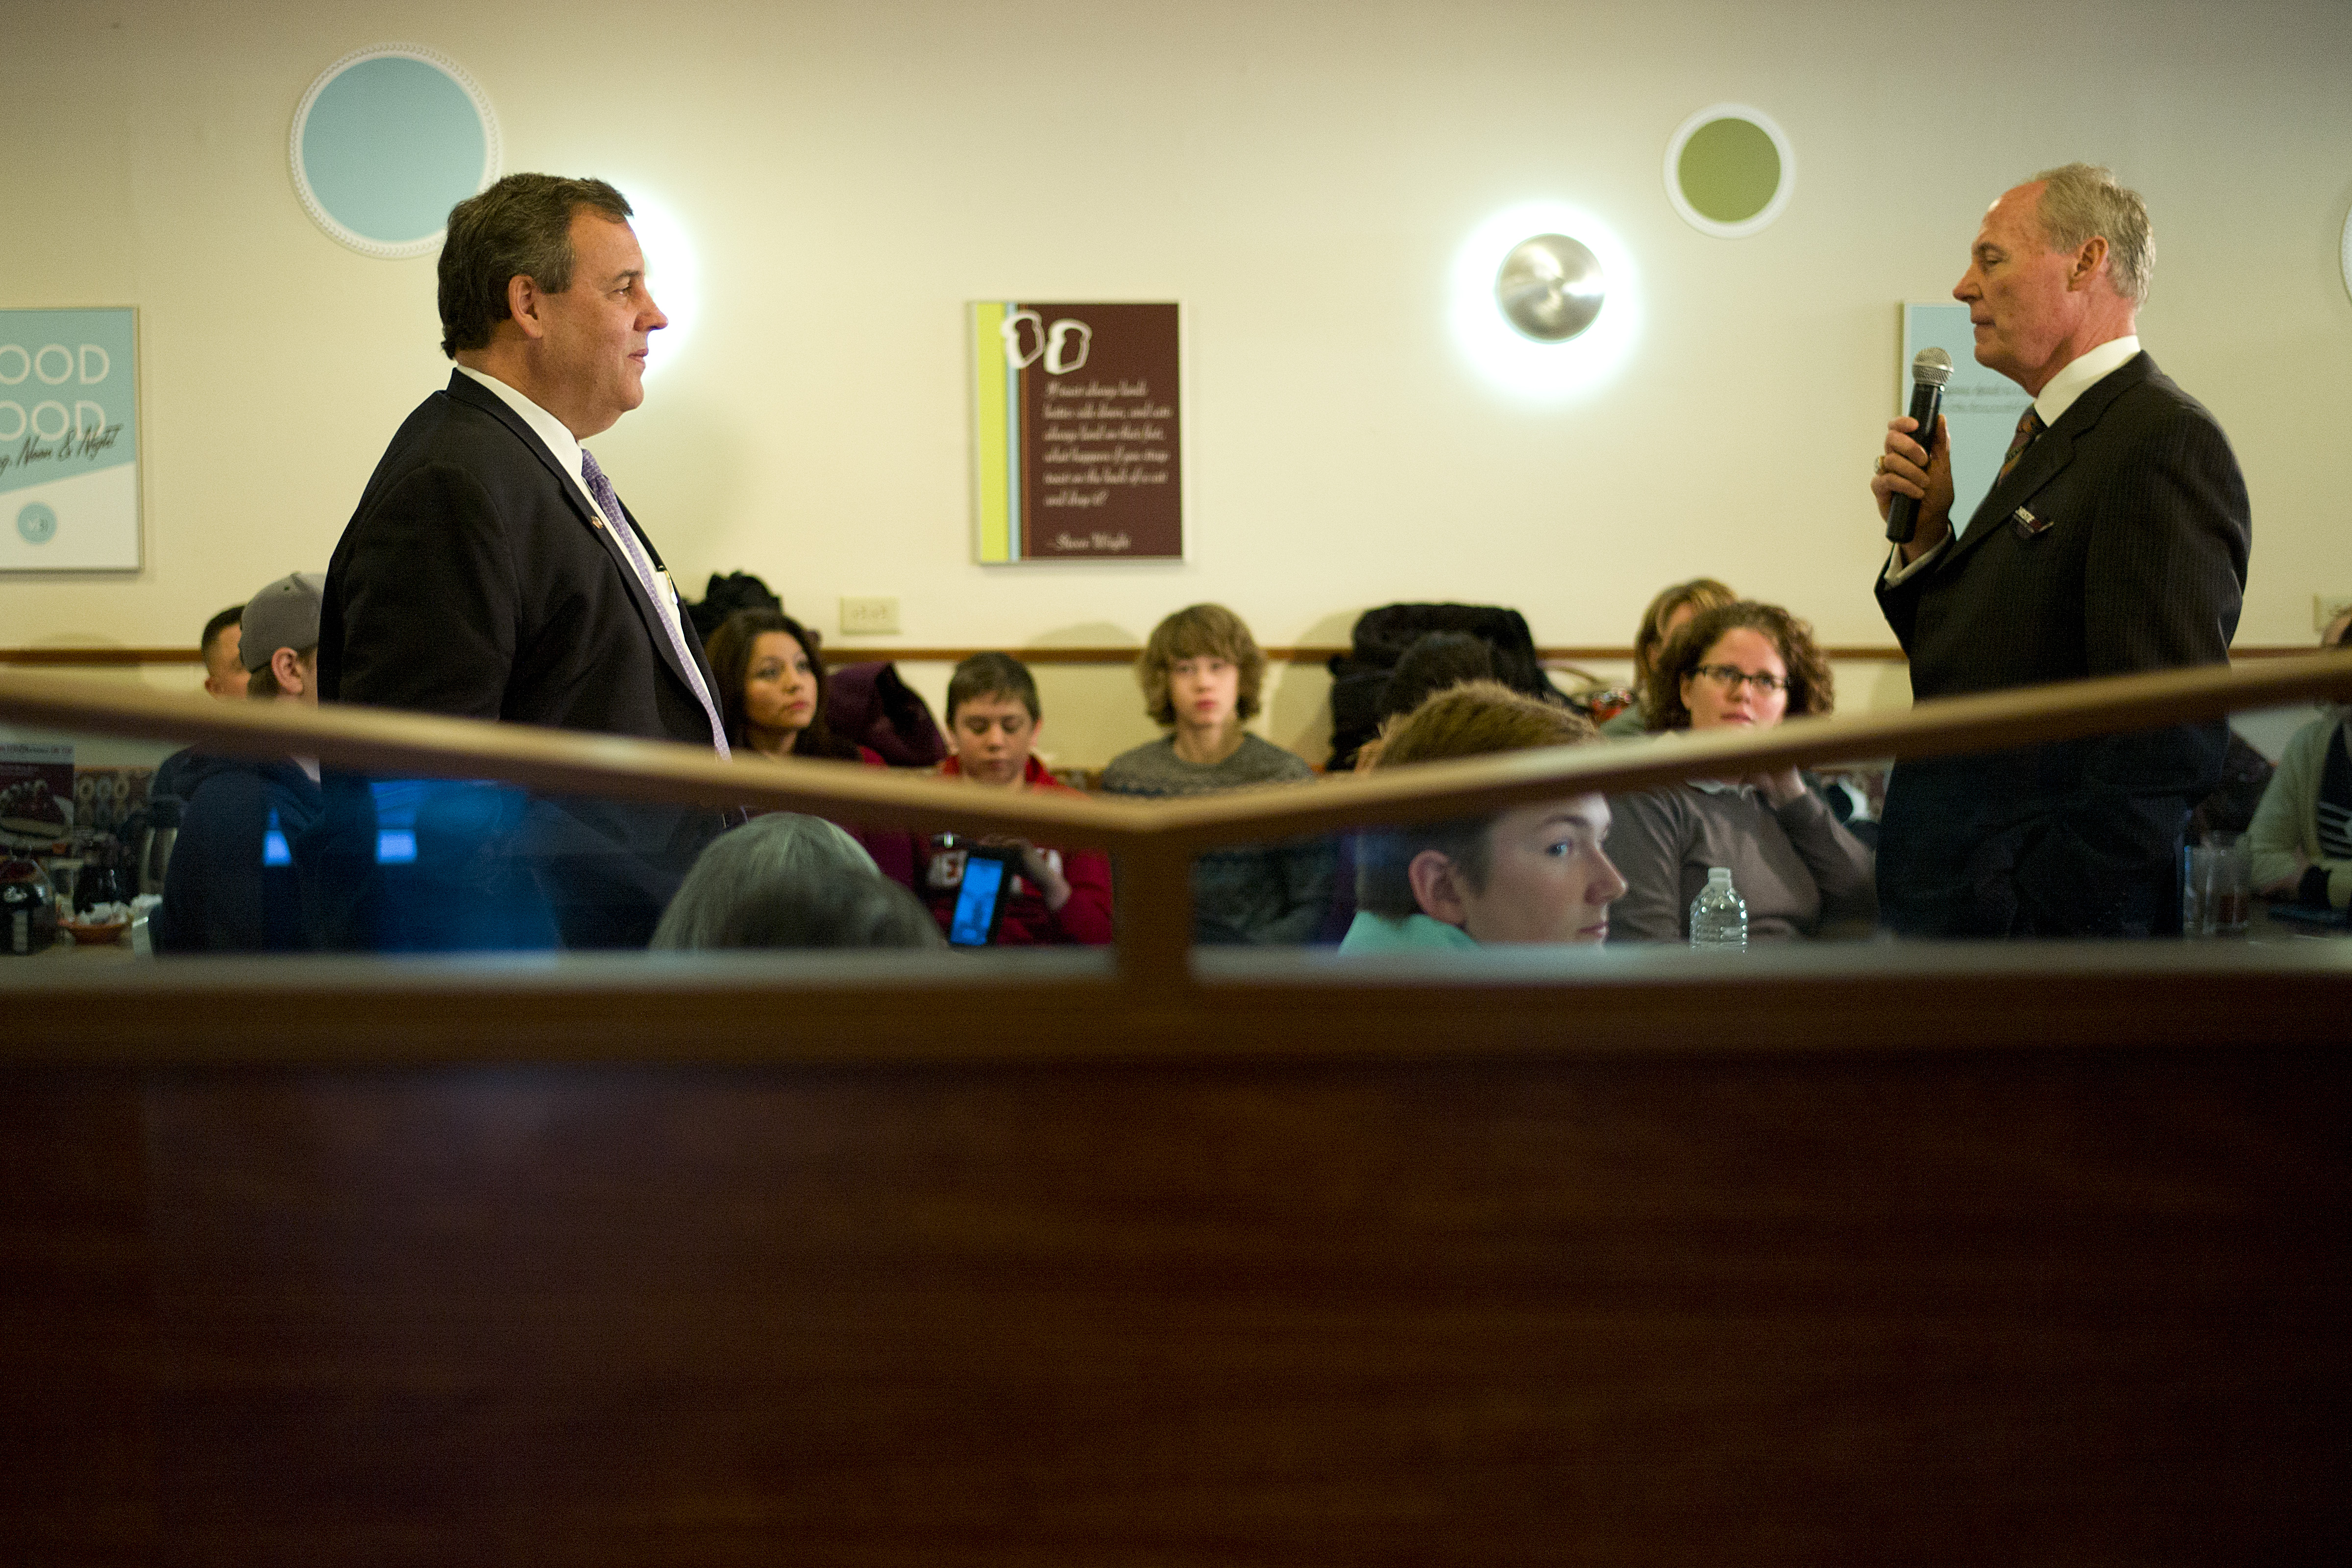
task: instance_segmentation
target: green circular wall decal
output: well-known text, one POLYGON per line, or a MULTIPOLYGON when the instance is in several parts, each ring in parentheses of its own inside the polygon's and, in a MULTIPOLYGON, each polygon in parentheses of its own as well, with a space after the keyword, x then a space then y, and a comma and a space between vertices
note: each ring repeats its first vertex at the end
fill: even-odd
POLYGON ((1794 184, 1794 154, 1781 128, 1759 110, 1739 104, 1719 104, 1701 110, 1683 122, 1668 143, 1664 174, 1670 201, 1685 220, 1703 232, 1721 237, 1739 237, 1759 231, 1776 218, 1788 202, 1794 184))
POLYGON ((296 191, 311 217, 334 239, 368 256, 394 258, 419 255, 438 247, 450 206, 484 188, 497 177, 500 154, 497 121, 487 98, 462 68, 436 51, 412 46, 377 46, 346 54, 313 80, 296 110, 289 138, 289 161, 296 191))

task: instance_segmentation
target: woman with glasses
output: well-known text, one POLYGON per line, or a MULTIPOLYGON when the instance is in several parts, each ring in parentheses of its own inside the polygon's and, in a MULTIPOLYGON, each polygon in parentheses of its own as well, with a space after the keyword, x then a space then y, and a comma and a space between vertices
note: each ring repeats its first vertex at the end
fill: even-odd
MULTIPOLYGON (((1609 851, 1630 886, 1610 910, 1612 940, 1671 942, 1687 939, 1688 910, 1713 867, 1727 867, 1748 910, 1751 939, 1867 933, 1876 916, 1873 851, 1855 839, 1791 768, 1744 776, 1689 781, 1669 788, 1614 797, 1609 851)), ((1651 731, 1764 730, 1790 716, 1829 712, 1833 705, 1832 676, 1807 626, 1776 605, 1741 601, 1702 612, 1671 636, 1653 664, 1644 705, 1651 731)))

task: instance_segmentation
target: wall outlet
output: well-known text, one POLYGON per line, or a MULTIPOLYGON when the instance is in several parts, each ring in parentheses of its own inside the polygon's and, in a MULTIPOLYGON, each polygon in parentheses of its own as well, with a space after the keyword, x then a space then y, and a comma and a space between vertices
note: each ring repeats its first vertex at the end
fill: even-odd
POLYGON ((2352 607, 2352 594, 2340 593, 2330 595, 2314 595, 2314 632, 2324 632, 2336 618, 2352 607))
POLYGON ((893 634, 899 632, 898 600, 894 596, 842 596, 839 605, 839 626, 843 636, 893 634))

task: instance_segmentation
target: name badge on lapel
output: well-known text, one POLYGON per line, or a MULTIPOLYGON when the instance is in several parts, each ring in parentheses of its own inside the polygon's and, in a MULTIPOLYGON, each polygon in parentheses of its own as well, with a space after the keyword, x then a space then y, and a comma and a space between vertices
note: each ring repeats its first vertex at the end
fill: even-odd
POLYGON ((2055 519, 2039 518, 2026 508, 2021 507, 2012 514, 2011 525, 2018 538, 2023 541, 2029 541, 2046 531, 2054 522, 2055 519))

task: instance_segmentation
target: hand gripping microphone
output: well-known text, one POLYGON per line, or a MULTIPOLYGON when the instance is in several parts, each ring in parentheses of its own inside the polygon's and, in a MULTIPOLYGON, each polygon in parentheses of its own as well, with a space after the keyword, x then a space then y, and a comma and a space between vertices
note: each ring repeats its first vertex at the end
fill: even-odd
MULTIPOLYGON (((1912 362, 1913 394, 1908 412, 1916 426, 1914 437, 1932 454, 1936 437, 1935 429, 1943 391, 1953 369, 1951 357, 1941 348, 1930 347, 1920 350, 1912 362)), ((1892 498, 1886 521, 1885 538, 1897 544, 1909 542, 1915 535, 1918 501, 1911 496, 1896 492, 1892 498)))

